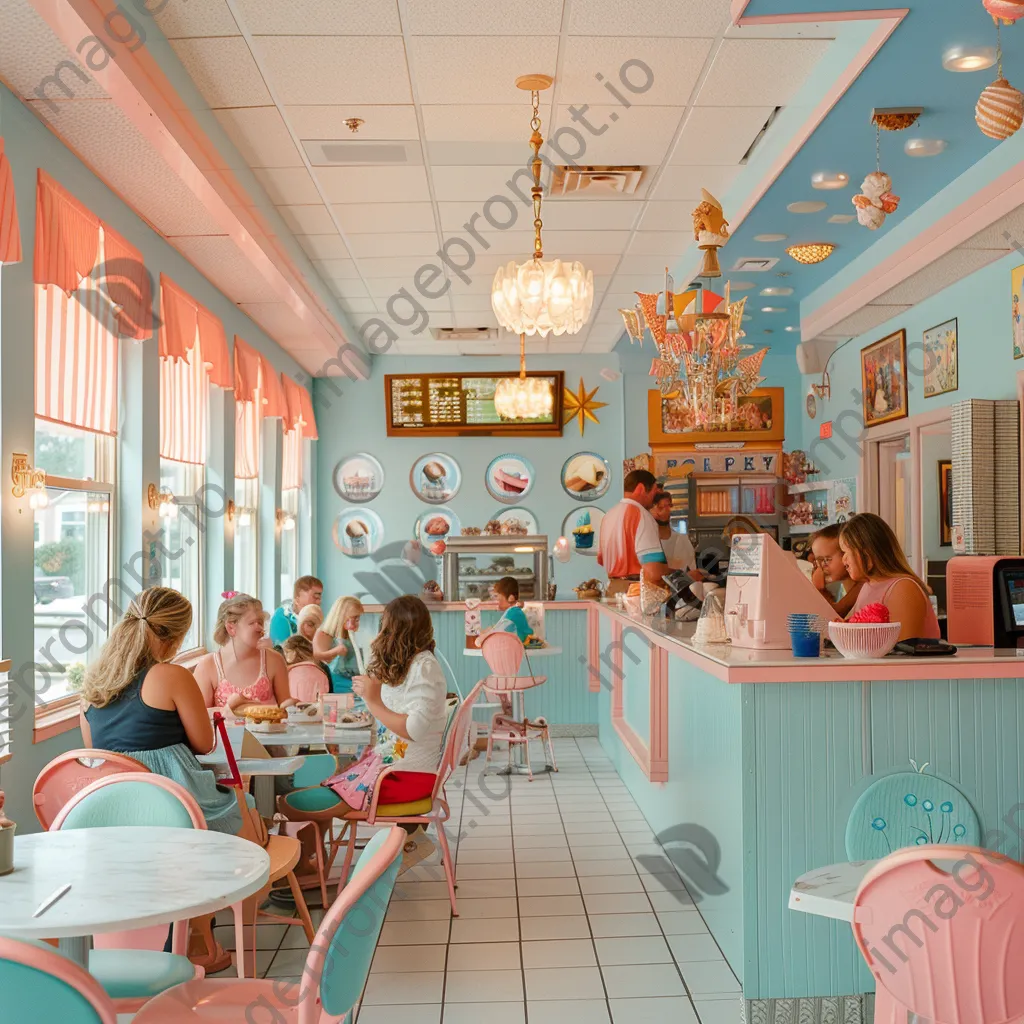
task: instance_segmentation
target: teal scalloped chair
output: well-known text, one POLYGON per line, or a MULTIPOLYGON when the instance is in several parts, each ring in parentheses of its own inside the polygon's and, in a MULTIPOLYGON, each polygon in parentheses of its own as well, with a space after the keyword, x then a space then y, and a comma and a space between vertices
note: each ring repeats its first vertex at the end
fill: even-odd
POLYGON ((876 779, 858 799, 848 820, 845 839, 847 856, 852 861, 880 859, 901 848, 929 844, 954 844, 976 846, 981 845, 981 828, 977 814, 965 795, 952 783, 932 775, 914 771, 901 771, 876 779))

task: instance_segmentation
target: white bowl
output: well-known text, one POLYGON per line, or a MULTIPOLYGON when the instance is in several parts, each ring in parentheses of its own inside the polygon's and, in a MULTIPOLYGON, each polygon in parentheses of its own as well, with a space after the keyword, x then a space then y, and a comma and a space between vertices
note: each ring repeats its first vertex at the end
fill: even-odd
POLYGON ((830 622, 828 626, 831 641, 844 657, 852 659, 875 659, 882 658, 890 652, 898 641, 902 623, 864 623, 830 622))

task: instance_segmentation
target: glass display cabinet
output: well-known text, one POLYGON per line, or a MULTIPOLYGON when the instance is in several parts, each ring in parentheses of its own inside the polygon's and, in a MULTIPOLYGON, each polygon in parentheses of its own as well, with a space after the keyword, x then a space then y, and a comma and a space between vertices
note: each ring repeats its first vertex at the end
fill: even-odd
POLYGON ((485 600, 489 598, 491 585, 503 576, 513 576, 519 581, 520 600, 545 600, 547 587, 548 541, 547 536, 479 535, 451 537, 446 541, 446 550, 443 556, 443 588, 446 600, 461 601, 475 597, 485 600))

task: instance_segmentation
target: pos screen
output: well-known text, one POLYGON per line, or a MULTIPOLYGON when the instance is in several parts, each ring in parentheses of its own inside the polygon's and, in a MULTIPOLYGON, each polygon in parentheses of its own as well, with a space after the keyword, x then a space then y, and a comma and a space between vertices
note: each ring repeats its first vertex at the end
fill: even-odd
POLYGON ((1024 570, 1002 569, 1000 573, 1007 603, 1005 607, 1007 612, 1005 625, 1008 631, 1024 631, 1024 570))

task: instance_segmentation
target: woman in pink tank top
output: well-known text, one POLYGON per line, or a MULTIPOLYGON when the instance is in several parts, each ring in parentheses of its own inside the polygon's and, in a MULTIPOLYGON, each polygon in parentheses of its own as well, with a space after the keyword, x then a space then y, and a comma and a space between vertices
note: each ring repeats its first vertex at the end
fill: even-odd
POLYGON ((860 513, 845 524, 840 535, 843 562, 851 579, 863 583, 850 615, 869 604, 882 603, 889 610, 890 620, 901 624, 900 639, 916 638, 941 639, 940 628, 925 584, 912 570, 893 531, 881 517, 871 513, 860 513))
POLYGON ((293 702, 290 697, 286 662, 276 651, 266 649, 263 643, 266 616, 259 601, 247 595, 237 595, 221 603, 214 632, 214 640, 219 648, 206 656, 196 665, 195 675, 208 707, 235 707, 241 704, 277 704, 283 706, 293 702))

